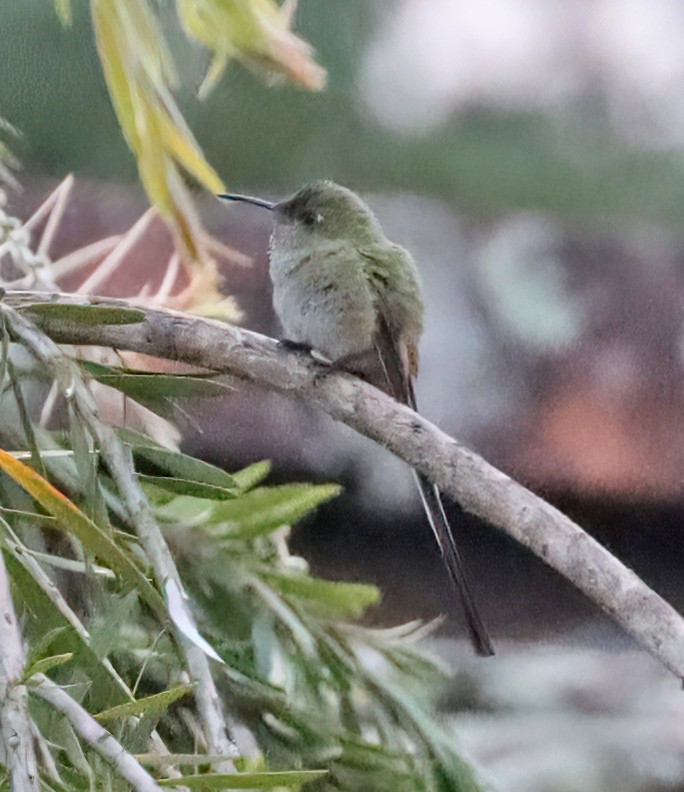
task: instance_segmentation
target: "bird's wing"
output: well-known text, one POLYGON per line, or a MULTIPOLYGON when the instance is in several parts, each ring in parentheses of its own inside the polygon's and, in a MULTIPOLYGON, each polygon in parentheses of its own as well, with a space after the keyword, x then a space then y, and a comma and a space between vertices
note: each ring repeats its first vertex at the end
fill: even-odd
POLYGON ((359 249, 359 253, 365 263, 364 270, 376 311, 376 325, 374 337, 374 350, 380 363, 381 381, 372 383, 393 395, 397 400, 415 407, 411 377, 416 376, 418 363, 417 347, 422 328, 423 307, 420 280, 417 269, 410 254, 401 247, 388 244, 359 249))

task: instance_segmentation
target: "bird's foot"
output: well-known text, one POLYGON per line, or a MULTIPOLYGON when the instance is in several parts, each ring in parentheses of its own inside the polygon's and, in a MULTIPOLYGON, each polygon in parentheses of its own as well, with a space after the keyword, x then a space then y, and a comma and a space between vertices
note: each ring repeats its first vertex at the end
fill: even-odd
POLYGON ((278 342, 280 346, 291 351, 295 351, 305 353, 311 355, 314 349, 308 344, 291 340, 292 339, 280 339, 278 342))
POLYGON ((334 363, 309 344, 298 342, 288 339, 282 339, 278 342, 281 347, 305 355, 315 364, 314 377, 314 385, 325 378, 330 372, 336 370, 334 363))

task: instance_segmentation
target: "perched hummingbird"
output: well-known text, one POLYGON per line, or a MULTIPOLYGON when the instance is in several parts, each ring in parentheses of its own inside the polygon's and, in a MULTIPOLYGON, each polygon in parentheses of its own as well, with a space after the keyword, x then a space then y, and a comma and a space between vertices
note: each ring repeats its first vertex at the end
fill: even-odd
MULTIPOLYGON (((424 307, 419 273, 410 253, 386 238, 376 217, 364 201, 352 191, 331 181, 319 181, 306 185, 289 198, 276 203, 244 195, 224 194, 219 198, 252 204, 271 211, 275 221, 269 248, 274 307, 285 333, 286 343, 320 353, 336 367, 359 376, 413 409, 417 409, 413 382, 418 372, 418 344, 422 331, 424 307)), ((415 474, 421 498, 453 585, 463 605, 470 637, 477 653, 484 656, 494 655, 493 647, 473 600, 463 566, 437 487, 420 474, 415 474)))

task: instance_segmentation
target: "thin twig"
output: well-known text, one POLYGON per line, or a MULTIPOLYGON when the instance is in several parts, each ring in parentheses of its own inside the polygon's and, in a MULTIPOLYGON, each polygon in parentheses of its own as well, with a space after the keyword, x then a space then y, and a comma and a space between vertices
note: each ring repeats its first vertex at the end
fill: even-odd
MULTIPOLYGON (((131 524, 134 528, 150 561, 159 590, 165 591, 171 580, 178 591, 183 591, 182 583, 171 553, 136 477, 131 452, 119 439, 115 432, 99 418, 96 404, 80 375, 80 370, 55 344, 29 321, 4 303, 0 303, 0 311, 4 315, 10 334, 23 343, 35 358, 45 366, 97 441, 101 455, 119 490, 131 524)), ((208 750, 211 754, 237 755, 237 750, 227 734, 224 715, 206 654, 197 646, 190 643, 180 630, 176 629, 176 638, 184 654, 189 675, 196 684, 195 695, 199 716, 205 731, 208 750)), ((184 620, 196 630, 194 618, 183 598, 179 597, 178 607, 183 609, 184 620)), ((222 772, 232 772, 233 766, 217 768, 222 772)))
POLYGON ((49 217, 42 235, 36 252, 40 255, 49 255, 49 251, 52 243, 63 217, 74 183, 74 179, 73 174, 69 174, 63 181, 55 191, 56 200, 50 212, 49 217))
MULTIPOLYGON (((506 532, 567 578, 618 623, 631 636, 678 677, 684 679, 684 619, 637 576, 564 514, 494 467, 472 451, 405 406, 350 375, 328 372, 301 354, 284 349, 272 339, 222 323, 169 311, 143 309, 146 318, 140 324, 87 326, 45 313, 37 319, 42 329, 58 343, 105 346, 183 362, 241 378, 282 393, 291 394, 380 443, 437 484, 447 494, 467 510, 506 532)), ((36 293, 8 294, 5 301, 18 305, 57 300, 67 304, 85 304, 85 300, 66 295, 48 297, 36 293)), ((89 304, 126 305, 123 301, 91 300, 89 304)))
POLYGON ((111 765, 117 774, 131 785, 136 792, 162 792, 161 788, 152 777, 128 751, 79 704, 62 689, 42 674, 35 674, 28 682, 31 692, 44 700, 65 717, 82 740, 111 765))
POLYGON ((32 733, 41 764, 45 771, 52 780, 63 786, 64 783, 60 775, 46 739, 37 727, 35 723, 32 723, 32 733))
POLYGON ((180 269, 180 256, 178 252, 174 251, 169 260, 161 283, 152 301, 154 305, 163 306, 170 295, 175 285, 180 269))
POLYGON ((123 236, 115 247, 78 288, 79 293, 86 294, 97 289, 113 275, 130 251, 145 233, 156 215, 155 209, 151 208, 146 211, 123 236))
POLYGON ((73 251, 52 262, 50 269, 55 281, 69 274, 73 271, 83 268, 91 264, 98 259, 109 254, 122 239, 122 235, 118 234, 105 238, 96 241, 73 251))
POLYGON ((60 183, 23 225, 26 230, 31 231, 49 214, 64 192, 69 193, 73 187, 74 179, 73 174, 69 174, 60 183))
POLYGON ((8 575, 2 554, 0 552, 0 730, 2 734, 3 762, 11 778, 11 787, 13 792, 37 792, 39 787, 30 716, 28 712, 26 687, 22 682, 25 663, 25 658, 21 636, 10 592, 8 575))

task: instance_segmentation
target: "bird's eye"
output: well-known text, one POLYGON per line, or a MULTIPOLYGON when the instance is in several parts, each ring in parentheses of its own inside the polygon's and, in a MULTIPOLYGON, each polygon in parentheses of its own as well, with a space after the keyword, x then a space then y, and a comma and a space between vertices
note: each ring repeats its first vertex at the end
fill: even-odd
POLYGON ((305 226, 311 227, 317 225, 323 221, 323 215, 318 212, 308 212, 301 218, 305 226))

